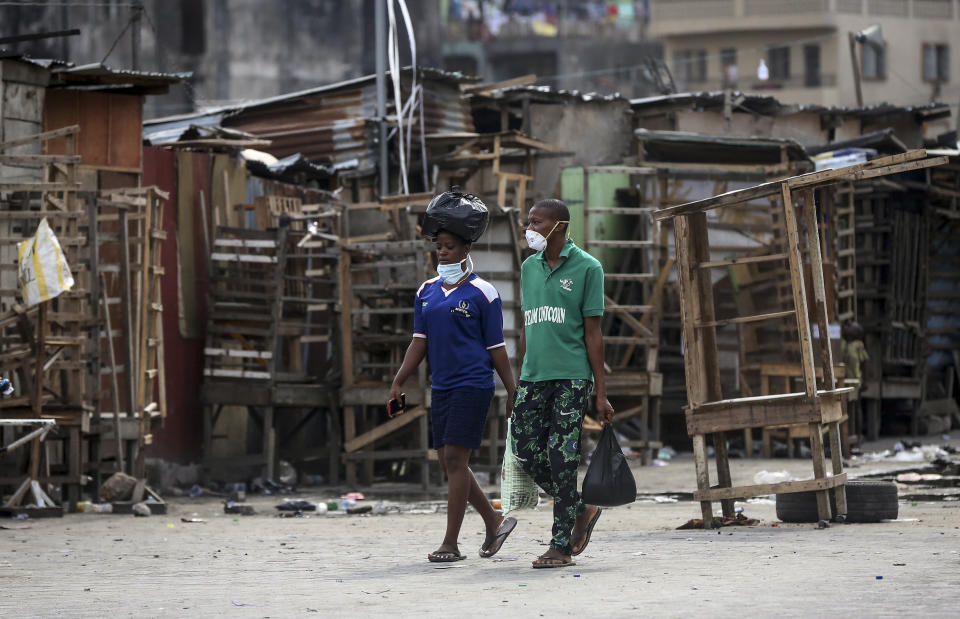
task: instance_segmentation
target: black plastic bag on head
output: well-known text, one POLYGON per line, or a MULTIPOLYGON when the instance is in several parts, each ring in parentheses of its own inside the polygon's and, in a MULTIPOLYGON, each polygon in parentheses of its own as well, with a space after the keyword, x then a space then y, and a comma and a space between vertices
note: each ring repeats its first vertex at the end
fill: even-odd
POLYGON ((599 441, 584 479, 581 492, 581 498, 584 503, 600 506, 610 507, 628 504, 636 501, 636 483, 627 461, 614 434, 612 426, 608 424, 603 427, 599 441))
POLYGON ((426 210, 422 226, 422 235, 431 240, 436 240, 437 234, 442 230, 450 232, 471 243, 476 242, 482 235, 486 229, 489 219, 489 211, 482 201, 475 195, 461 193, 458 186, 436 196, 432 199, 426 210))

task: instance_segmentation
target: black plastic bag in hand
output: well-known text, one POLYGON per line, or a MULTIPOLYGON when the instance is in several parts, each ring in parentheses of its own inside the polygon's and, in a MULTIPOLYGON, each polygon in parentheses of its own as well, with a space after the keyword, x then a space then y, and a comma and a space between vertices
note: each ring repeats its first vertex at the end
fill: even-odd
POLYGON ((581 497, 584 503, 600 506, 610 507, 633 503, 636 499, 636 484, 628 463, 615 437, 612 426, 608 424, 603 428, 582 486, 581 497))

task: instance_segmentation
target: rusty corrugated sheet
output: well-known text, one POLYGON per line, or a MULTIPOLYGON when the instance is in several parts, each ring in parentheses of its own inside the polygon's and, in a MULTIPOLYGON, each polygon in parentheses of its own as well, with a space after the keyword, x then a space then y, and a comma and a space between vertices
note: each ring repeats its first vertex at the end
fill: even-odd
MULTIPOLYGON (((278 157, 301 153, 312 161, 342 168, 354 165, 360 173, 375 170, 377 160, 376 91, 375 76, 368 76, 326 86, 217 109, 216 114, 222 114, 222 125, 241 130, 272 142, 265 150, 278 157)), ((461 93, 460 84, 476 80, 459 74, 429 69, 418 69, 418 82, 423 88, 424 114, 424 133, 473 132, 474 127, 470 106, 461 93)), ((406 102, 411 89, 410 70, 406 69, 401 80, 401 98, 406 102)), ((420 137, 419 112, 415 115, 411 137, 418 141, 420 137)), ((395 114, 392 93, 388 93, 388 115, 395 114)), ((162 126, 164 118, 146 123, 148 127, 162 126)), ((177 123, 189 122, 189 118, 178 117, 177 123)))

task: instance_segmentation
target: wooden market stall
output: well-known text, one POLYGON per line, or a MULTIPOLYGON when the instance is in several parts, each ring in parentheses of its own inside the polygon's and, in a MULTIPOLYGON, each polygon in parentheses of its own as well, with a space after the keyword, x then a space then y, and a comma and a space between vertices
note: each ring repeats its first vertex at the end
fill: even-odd
POLYGON ((654 214, 656 220, 674 219, 688 405, 686 412, 687 432, 693 439, 697 483, 694 499, 700 501, 705 528, 713 522, 712 501, 721 500, 724 517, 733 517, 733 499, 765 494, 816 491, 819 519, 831 519, 829 492, 833 488, 838 519, 844 518, 847 512, 839 430, 844 398, 851 388, 838 388, 829 338, 819 337, 819 360, 815 355, 812 323, 817 325, 820 334, 828 334, 828 315, 816 204, 823 190, 838 183, 856 181, 945 164, 947 157, 927 158, 925 150, 915 150, 861 164, 785 178, 660 210, 654 214), (753 261, 789 261, 792 308, 764 314, 717 320, 709 269, 728 266, 731 261, 711 261, 706 212, 716 209, 735 207, 778 194, 782 197, 783 221, 788 241, 785 253, 753 257, 753 261), (718 358, 717 327, 730 323, 746 323, 780 318, 786 315, 794 316, 803 374, 803 392, 723 399, 718 358), (804 423, 809 425, 814 479, 770 484, 735 486, 731 477, 725 432, 804 423), (712 434, 719 485, 711 487, 706 440, 712 434), (809 261, 813 291, 813 305, 808 305, 809 294, 804 279, 804 259, 809 261), (832 476, 827 475, 823 430, 829 429, 832 476), (817 363, 822 367, 822 383, 817 383, 817 363))

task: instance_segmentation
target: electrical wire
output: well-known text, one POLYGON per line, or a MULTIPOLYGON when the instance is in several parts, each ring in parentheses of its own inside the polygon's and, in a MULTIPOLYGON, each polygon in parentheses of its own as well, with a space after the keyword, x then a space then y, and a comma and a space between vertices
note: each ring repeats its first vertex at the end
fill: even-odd
POLYGON ((410 194, 407 180, 403 118, 403 106, 401 100, 399 46, 394 0, 381 0, 387 2, 388 16, 388 60, 393 88, 394 102, 396 113, 398 144, 398 152, 400 167, 400 173, 399 184, 403 194, 410 194))
POLYGON ((135 16, 132 15, 128 20, 127 23, 115 39, 107 52, 100 62, 101 65, 105 63, 107 59, 112 53, 120 40, 135 21, 135 16))

